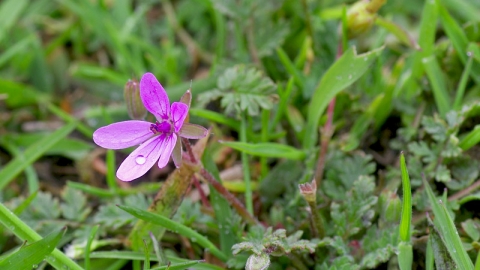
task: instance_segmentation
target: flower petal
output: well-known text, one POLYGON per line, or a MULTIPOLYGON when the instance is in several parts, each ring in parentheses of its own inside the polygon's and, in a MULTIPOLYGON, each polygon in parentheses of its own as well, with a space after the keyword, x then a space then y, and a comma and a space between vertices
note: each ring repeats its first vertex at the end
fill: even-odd
POLYGON ((174 163, 177 168, 181 166, 182 162, 182 142, 180 136, 177 136, 177 138, 175 146, 172 153, 172 158, 174 163))
POLYGON ((140 93, 142 101, 144 105, 148 111, 155 115, 158 120, 164 120, 169 119, 170 113, 170 105, 168 97, 163 87, 152 73, 145 73, 142 77, 140 84, 140 93))
POLYGON ((204 137, 208 135, 208 130, 202 126, 194 124, 188 123, 184 123, 179 132, 179 136, 190 139, 199 139, 204 137))
POLYGON ((186 104, 179 102, 173 102, 171 106, 172 118, 174 124, 175 130, 175 132, 178 132, 181 128, 186 117, 187 117, 188 113, 188 107, 186 104))
POLYGON ((153 136, 153 134, 150 129, 151 123, 143 121, 131 120, 112 124, 102 127, 96 130, 93 134, 93 139, 96 144, 104 148, 111 149, 120 149, 127 148, 133 146, 138 145, 147 140, 153 136))
POLYGON ((164 139, 164 143, 161 150, 161 155, 158 161, 158 168, 162 168, 166 166, 169 160, 177 140, 177 135, 175 134, 170 134, 172 135, 168 136, 164 139))
POLYGON ((159 158, 162 153, 162 148, 165 148, 166 139, 164 135, 160 135, 150 139, 141 145, 128 156, 122 163, 117 171, 117 176, 120 180, 125 181, 131 181, 140 177, 144 175, 156 162, 159 158))

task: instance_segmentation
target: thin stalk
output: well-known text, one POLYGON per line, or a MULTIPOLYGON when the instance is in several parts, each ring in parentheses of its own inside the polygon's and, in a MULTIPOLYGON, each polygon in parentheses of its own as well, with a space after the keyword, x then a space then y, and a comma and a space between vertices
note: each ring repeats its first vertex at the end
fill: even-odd
POLYGON ((200 174, 204 180, 205 180, 217 190, 230 204, 244 220, 253 225, 262 225, 243 205, 236 197, 232 194, 221 184, 209 173, 205 168, 200 169, 200 174))
POLYGON ((118 186, 115 173, 115 154, 113 150, 109 149, 110 150, 107 150, 106 158, 107 168, 106 180, 110 190, 114 192, 115 194, 118 190, 118 186))
MULTIPOLYGON (((245 197, 246 205, 247 209, 250 214, 253 214, 253 206, 252 191, 251 184, 250 169, 248 155, 242 151, 241 155, 242 165, 244 177, 245 185, 245 197)), ((240 141, 243 142, 247 142, 247 116, 245 112, 242 113, 242 114, 240 134, 240 141)))
MULTIPOLYGON (((261 135, 261 141, 264 142, 268 142, 269 121, 270 119, 270 112, 271 111, 263 109, 265 110, 262 110, 261 120, 262 124, 261 135)), ((267 157, 260 157, 260 161, 261 173, 262 178, 266 176, 268 172, 268 166, 267 161, 268 161, 267 157)))
POLYGON ((192 176, 192 182, 193 184, 197 189, 199 193, 202 203, 205 207, 210 208, 211 206, 208 200, 204 191, 203 190, 197 177, 195 176, 196 175, 192 176))
POLYGON ((312 42, 312 47, 315 48, 314 33, 309 10, 308 5, 306 0, 301 0, 302 6, 305 16, 304 18, 305 20, 306 29, 307 33, 310 37, 312 42))
POLYGON ((259 67, 261 67, 261 63, 260 59, 258 55, 258 52, 255 45, 254 26, 254 19, 251 17, 248 22, 247 33, 247 44, 250 55, 254 63, 259 67))

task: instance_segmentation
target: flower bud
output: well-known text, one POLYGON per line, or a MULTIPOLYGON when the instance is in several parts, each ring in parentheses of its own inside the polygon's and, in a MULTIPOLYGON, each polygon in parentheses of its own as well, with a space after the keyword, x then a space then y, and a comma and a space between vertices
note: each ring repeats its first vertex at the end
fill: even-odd
POLYGON ((316 194, 317 188, 315 179, 313 179, 311 183, 309 183, 299 184, 300 193, 302 194, 307 202, 315 202, 316 200, 316 194))
POLYGON ((248 259, 245 268, 247 270, 262 270, 267 269, 270 264, 270 260, 269 255, 265 253, 261 253, 260 255, 254 254, 251 255, 248 259))
POLYGON ((370 1, 366 0, 362 0, 357 2, 347 10, 347 33, 349 40, 369 31, 372 26, 374 25, 377 14, 377 12, 380 8, 387 0, 374 0, 370 1))
POLYGON ((141 99, 140 94, 139 83, 135 80, 129 80, 125 86, 124 91, 124 96, 127 108, 128 113, 131 118, 137 120, 141 120, 145 118, 147 112, 145 108, 141 99))

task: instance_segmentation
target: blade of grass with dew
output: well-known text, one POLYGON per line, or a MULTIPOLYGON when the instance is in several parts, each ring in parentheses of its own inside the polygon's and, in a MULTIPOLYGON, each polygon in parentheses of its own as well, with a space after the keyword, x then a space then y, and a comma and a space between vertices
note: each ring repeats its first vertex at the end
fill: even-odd
POLYGON ((225 145, 239 151, 255 156, 277 158, 285 158, 295 160, 300 160, 304 159, 306 155, 304 151, 298 149, 288 145, 277 143, 256 143, 258 144, 239 142, 228 142, 222 141, 221 144, 225 145))
POLYGON ((398 254, 398 258, 399 266, 401 270, 407 270, 412 269, 413 258, 413 254, 411 240, 412 201, 411 194, 410 180, 403 152, 402 151, 400 158, 400 164, 402 179, 403 196, 403 200, 401 218, 399 229, 400 241, 398 248, 399 250, 398 254))
POLYGON ((384 47, 379 48, 363 54, 357 55, 355 49, 351 48, 344 53, 327 71, 323 76, 315 90, 309 105, 308 107, 307 122, 303 144, 303 149, 312 149, 315 145, 317 141, 319 120, 332 98, 341 91, 353 83, 365 73, 370 65, 380 54, 383 51, 384 47))
POLYGON ((151 213, 137 208, 126 206, 118 205, 119 208, 129 213, 134 216, 147 222, 161 226, 173 232, 177 233, 186 237, 197 243, 204 248, 209 249, 212 254, 223 261, 227 259, 226 255, 222 252, 211 242, 207 238, 190 228, 182 224, 160 215, 151 213))
MULTIPOLYGON (((153 202, 149 207, 148 211, 162 216, 172 218, 177 209, 180 205, 187 190, 191 182, 191 178, 198 169, 196 166, 187 162, 183 162, 182 166, 174 170, 168 177, 155 197, 153 202)), ((130 233, 129 238, 132 249, 137 250, 143 250, 143 239, 149 238, 149 232, 153 233, 157 239, 161 239, 165 231, 165 227, 160 227, 148 222, 139 219, 130 233)), ((208 135, 204 138, 199 140, 193 147, 193 151, 197 158, 202 158, 209 136, 208 135)), ((147 241, 151 244, 150 240, 147 241)))
POLYGON ((430 56, 422 59, 423 65, 428 77, 433 90, 433 94, 437 108, 441 116, 445 116, 447 112, 451 109, 451 103, 450 98, 448 94, 445 80, 445 76, 442 71, 434 54, 430 56))
POLYGON ((58 232, 53 232, 49 234, 40 240, 25 246, 23 246, 16 252, 11 254, 6 258, 0 261, 0 269, 7 270, 29 269, 33 268, 44 260, 55 248, 64 234, 67 228, 65 228, 58 232))
POLYGON ((91 247, 92 243, 94 240, 97 232, 99 228, 99 225, 94 225, 90 230, 89 236, 88 237, 87 242, 85 246, 84 261, 84 268, 88 270, 89 268, 90 270, 90 259, 91 247))
POLYGON ((0 189, 2 189, 7 185, 20 173, 28 166, 30 165, 48 150, 52 147, 63 138, 65 138, 70 132, 74 130, 76 126, 76 122, 72 122, 59 129, 28 147, 22 154, 24 155, 16 157, 7 164, 0 172, 0 189))
MULTIPOLYGON (((242 164, 243 176, 245 184, 245 202, 247 211, 251 214, 253 214, 253 198, 251 186, 251 179, 250 172, 249 157, 245 151, 241 151, 241 160, 242 164)), ((247 121, 248 121, 247 117, 248 117, 247 113, 243 112, 241 116, 241 122, 239 138, 241 143, 247 143, 247 133, 248 125, 247 121)))
MULTIPOLYGON (((231 247, 237 243, 236 235, 232 228, 233 212, 227 200, 220 195, 217 190, 210 186, 210 201, 212 205, 213 209, 215 213, 215 218, 217 222, 219 231, 219 236, 220 248, 224 254, 227 254, 227 256, 231 256, 231 247)), ((206 170, 210 172, 215 179, 220 183, 225 184, 222 183, 218 169, 212 157, 213 156, 208 148, 204 151, 206 151, 202 158, 202 162, 206 170)))
POLYGON ((423 181, 425 188, 427 194, 435 217, 434 224, 439 233, 441 232, 444 244, 450 255, 457 266, 461 269, 473 269, 473 264, 464 248, 453 221, 448 213, 444 203, 438 202, 427 181, 424 179, 423 181))
MULTIPOLYGON (((4 204, 0 203, 0 222, 14 234, 23 241, 34 242, 38 241, 42 239, 42 237, 27 225, 8 209, 4 204)), ((48 263, 58 269, 83 270, 83 269, 58 249, 54 249, 52 253, 46 259, 48 263)))
POLYGON ((480 125, 476 125, 473 129, 472 131, 471 131, 461 139, 458 145, 462 150, 466 151, 468 150, 479 143, 480 141, 480 125))
MULTIPOLYGON (((427 214, 427 219, 430 231, 429 237, 429 241, 432 247, 432 257, 434 258, 436 269, 457 269, 460 267, 456 263, 452 258, 445 244, 444 240, 442 240, 440 233, 435 226, 427 214)), ((462 269, 471 269, 469 268, 459 268, 462 269)))
POLYGON ((466 64, 464 69, 459 83, 456 91, 453 109, 457 110, 461 109, 463 99, 467 82, 470 74, 473 60, 473 57, 470 52, 468 52, 469 56, 466 64))

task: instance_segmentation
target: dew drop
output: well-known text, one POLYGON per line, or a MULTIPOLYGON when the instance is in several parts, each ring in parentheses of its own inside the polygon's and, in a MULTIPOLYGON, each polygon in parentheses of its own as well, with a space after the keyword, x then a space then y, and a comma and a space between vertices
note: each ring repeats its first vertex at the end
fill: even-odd
POLYGON ((348 79, 352 79, 352 75, 350 75, 349 74, 348 79))
POLYGON ((467 52, 467 56, 470 57, 472 57, 472 52, 468 51, 470 52, 467 52))
POLYGON ((138 165, 142 165, 145 164, 146 160, 146 158, 142 155, 138 155, 135 159, 135 161, 138 165))

